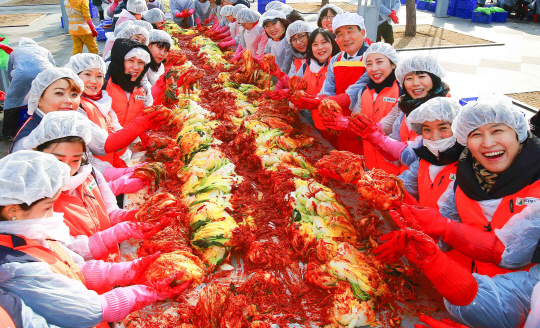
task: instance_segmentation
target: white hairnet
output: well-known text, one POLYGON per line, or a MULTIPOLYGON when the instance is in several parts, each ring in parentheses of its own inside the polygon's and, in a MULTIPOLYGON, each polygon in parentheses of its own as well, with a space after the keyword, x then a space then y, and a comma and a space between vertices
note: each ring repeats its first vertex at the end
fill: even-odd
POLYGON ((233 6, 233 10, 232 15, 236 20, 238 12, 242 9, 248 9, 248 7, 242 4, 237 4, 233 6))
POLYGON ((126 20, 117 25, 116 26, 113 33, 114 33, 115 37, 116 36, 125 28, 131 25, 132 25, 133 21, 131 20, 126 20))
POLYGON ((339 14, 335 16, 332 22, 332 28, 335 33, 339 27, 352 25, 354 26, 358 26, 361 30, 365 30, 364 20, 363 17, 362 17, 355 13, 351 13, 345 12, 346 13, 339 14))
POLYGON ((518 110, 513 107, 511 101, 501 98, 480 98, 475 102, 470 102, 466 105, 463 108, 454 120, 452 127, 453 134, 455 135, 459 143, 465 146, 467 145, 467 139, 470 133, 480 127, 488 124, 497 123, 501 123, 507 125, 515 131, 518 137, 519 142, 525 141, 527 137, 529 126, 523 114, 518 110))
POLYGON ((437 59, 431 56, 416 55, 405 59, 401 59, 396 68, 395 73, 398 83, 403 86, 405 76, 411 72, 415 72, 422 71, 431 73, 437 76, 442 79, 445 75, 444 69, 440 65, 437 59))
POLYGON ((124 59, 128 59, 134 57, 138 59, 145 61, 145 65, 150 63, 151 59, 150 58, 150 53, 144 49, 139 47, 137 47, 132 49, 125 55, 124 59))
POLYGON ((264 27, 264 23, 268 21, 271 21, 275 19, 286 19, 286 17, 285 13, 280 11, 274 10, 269 10, 264 13, 259 20, 259 26, 264 27))
POLYGON ((85 70, 90 69, 96 68, 100 70, 104 75, 107 71, 106 65, 101 56, 93 53, 80 53, 75 55, 71 56, 68 62, 64 67, 72 69, 75 74, 78 74, 85 70))
POLYGON ((148 10, 145 0, 128 0, 126 7, 126 10, 132 13, 138 14, 142 14, 144 12, 148 10))
POLYGON ((166 15, 158 8, 154 8, 147 11, 146 11, 142 14, 142 18, 147 22, 151 24, 154 24, 164 22, 166 19, 166 15))
POLYGON ((21 37, 20 41, 19 42, 19 46, 26 45, 33 45, 38 46, 38 44, 32 39, 25 37, 21 37))
POLYGON ((144 36, 146 40, 146 45, 150 44, 149 43, 149 31, 145 28, 141 26, 132 24, 123 29, 120 33, 117 34, 117 39, 119 38, 123 38, 128 39, 132 37, 137 34, 140 34, 144 36))
POLYGON ((221 15, 227 17, 232 15, 234 10, 234 6, 230 5, 226 5, 221 8, 220 13, 221 15))
POLYGON ((148 32, 152 31, 154 29, 151 23, 147 21, 139 20, 134 20, 136 21, 131 21, 131 24, 143 27, 148 30, 148 32))
POLYGON ((265 10, 265 11, 274 10, 281 11, 285 13, 287 15, 293 11, 295 9, 294 8, 282 2, 278 1, 272 1, 266 5, 265 10))
POLYGON ((286 40, 290 43, 291 43, 290 39, 295 35, 299 33, 311 33, 311 29, 310 25, 306 22, 301 20, 297 20, 289 25, 287 28, 286 33, 286 40))
POLYGON ((334 10, 336 15, 344 13, 343 9, 333 4, 326 4, 328 5, 324 5, 318 12, 316 21, 318 22, 320 18, 322 13, 326 11, 327 9, 331 9, 334 10))
POLYGON ((363 60, 364 65, 366 65, 367 56, 370 54, 374 53, 378 53, 382 54, 388 58, 392 63, 397 65, 399 60, 399 57, 395 49, 389 44, 385 42, 378 42, 370 45, 370 47, 364 52, 362 60, 363 60))
POLYGON ((255 23, 260 20, 261 15, 257 12, 250 9, 244 8, 237 13, 237 20, 239 24, 248 23, 255 23))
POLYGON ((171 48, 173 45, 173 41, 170 35, 166 32, 162 30, 157 30, 155 29, 149 33, 149 43, 165 42, 169 44, 171 48))
POLYGON ((457 116, 461 109, 460 105, 457 101, 447 97, 437 97, 429 100, 411 112, 407 118, 407 124, 412 128, 414 132, 421 136, 422 132, 422 124, 425 122, 431 122, 438 120, 445 122, 452 123, 455 117, 457 116))
POLYGON ((26 203, 28 205, 45 198, 52 198, 62 187, 67 181, 70 176, 70 167, 66 164, 58 160, 54 155, 35 151, 21 150, 6 156, 0 160, 0 206, 26 203))
POLYGON ((76 111, 54 111, 44 116, 41 122, 23 141, 23 147, 28 150, 32 150, 45 143, 57 139, 72 136, 81 137, 87 145, 92 140, 91 127, 91 121, 82 114, 76 111))
POLYGON ((71 79, 78 85, 81 90, 81 94, 84 89, 84 84, 82 80, 69 68, 63 67, 60 68, 56 67, 52 67, 40 72, 32 82, 30 90, 28 94, 28 114, 32 115, 38 107, 38 103, 44 91, 53 83, 58 80, 62 78, 67 78, 71 79))

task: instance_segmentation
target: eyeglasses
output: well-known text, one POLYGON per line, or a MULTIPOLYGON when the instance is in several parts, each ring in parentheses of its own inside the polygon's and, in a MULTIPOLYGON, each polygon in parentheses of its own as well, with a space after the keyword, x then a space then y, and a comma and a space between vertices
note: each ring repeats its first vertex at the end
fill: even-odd
POLYGON ((291 44, 295 44, 302 43, 306 38, 307 40, 308 35, 306 34, 304 34, 296 38, 291 38, 291 44))
POLYGON ((322 18, 322 21, 331 21, 336 17, 334 16, 326 16, 322 18))

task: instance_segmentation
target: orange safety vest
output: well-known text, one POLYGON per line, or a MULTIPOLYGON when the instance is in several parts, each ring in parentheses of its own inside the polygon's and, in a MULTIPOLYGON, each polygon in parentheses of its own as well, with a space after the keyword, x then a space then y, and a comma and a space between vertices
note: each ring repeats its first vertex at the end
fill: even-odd
MULTIPOLYGON (((64 221, 69 228, 72 236, 84 235, 91 236, 97 232, 102 231, 111 227, 111 223, 99 188, 93 174, 90 174, 86 180, 76 189, 80 197, 70 195, 64 190, 54 204, 54 211, 64 213, 64 221)), ((119 262, 119 249, 116 245, 107 256, 101 259, 111 262, 119 262)))
MULTIPOLYGON (((510 218, 524 210, 529 204, 536 201, 540 201, 540 179, 514 194, 503 197, 503 198, 493 215, 491 222, 486 218, 478 202, 468 198, 459 186, 456 188, 455 195, 456 206, 460 217, 463 223, 477 228, 483 231, 494 233, 495 229, 500 229, 508 222, 510 218)), ((531 264, 523 268, 513 270, 502 268, 494 264, 473 260, 456 251, 453 251, 449 253, 459 253, 459 255, 452 254, 452 256, 460 257, 461 264, 470 268, 474 272, 492 277, 498 274, 502 274, 510 272, 527 270, 535 264, 531 264)))
POLYGON ((0 305, 0 328, 15 328, 16 326, 8 312, 2 307, 0 305))
MULTIPOLYGON (((366 88, 362 94, 361 99, 361 105, 362 113, 371 118, 375 123, 379 123, 384 117, 386 117, 398 101, 400 90, 396 80, 390 88, 385 88, 378 94, 376 99, 373 101, 375 90, 373 89, 366 88)), ((369 141, 362 140, 366 165, 369 169, 378 168, 383 170, 390 174, 397 175, 399 174, 399 168, 401 165, 396 166, 395 164, 385 159, 373 146, 369 141)))
POLYGON ((294 64, 296 72, 298 72, 302 66, 306 61, 306 59, 301 59, 295 58, 294 60, 294 64))
MULTIPOLYGON (((348 87, 356 83, 359 78, 365 73, 365 67, 362 61, 340 61, 344 53, 341 53, 334 64, 334 74, 336 90, 336 95, 344 93, 348 87)), ((338 150, 345 151, 349 151, 359 155, 364 155, 363 145, 359 136, 349 131, 343 131, 337 136, 336 145, 338 150)), ((342 108, 343 116, 351 116, 351 112, 349 108, 342 108)))
MULTIPOLYGON (((90 121, 91 121, 107 132, 110 136, 114 131, 113 118, 110 110, 106 117, 102 113, 95 104, 91 101, 85 98, 81 97, 81 101, 80 104, 90 121)), ((115 152, 109 153, 103 156, 98 156, 94 155, 94 157, 107 162, 116 167, 114 163, 124 162, 120 157, 124 154, 127 148, 125 148, 115 152)), ((120 167, 126 167, 125 163, 120 167)))
POLYGON ((134 89, 128 100, 126 93, 121 87, 117 85, 110 78, 105 89, 109 95, 113 100, 112 107, 118 118, 119 122, 122 127, 126 127, 138 117, 142 115, 145 101, 147 95, 146 92, 142 86, 134 89))
POLYGON ((455 181, 456 177, 457 163, 447 165, 438 173, 433 181, 430 179, 429 168, 431 164, 427 161, 420 159, 418 175, 418 182, 419 204, 424 207, 439 208, 437 203, 441 196, 447 189, 451 181, 455 181))

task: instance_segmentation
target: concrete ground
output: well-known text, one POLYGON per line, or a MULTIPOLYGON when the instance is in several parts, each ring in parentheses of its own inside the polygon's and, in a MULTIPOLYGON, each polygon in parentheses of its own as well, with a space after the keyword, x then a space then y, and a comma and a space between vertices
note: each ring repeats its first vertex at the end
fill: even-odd
MULTIPOLYGON (((431 12, 417 11, 417 24, 430 24, 450 30, 493 41, 503 45, 442 49, 410 50, 399 51, 401 56, 406 57, 419 53, 436 56, 448 74, 444 79, 450 86, 452 96, 458 98, 535 91, 540 91, 540 24, 510 20, 506 23, 480 24, 456 17, 436 18, 431 12)), ((70 59, 72 43, 70 36, 64 33, 60 23, 61 21, 60 5, 1 7, 2 14, 42 12, 49 14, 30 26, 0 28, 0 34, 8 35, 10 47, 16 47, 20 38, 24 36, 35 40, 53 53, 57 66, 62 66, 70 59)), ((316 14, 305 14, 306 20, 315 27, 316 21, 316 14)), ((401 24, 405 24, 405 11, 403 6, 398 15, 401 24)), ((2 156, 6 142, 0 142, 0 156, 2 156)), ((293 2, 315 2, 312 0, 289 0, 293 2)), ((105 42, 97 42, 101 53, 105 42)), ((251 4, 252 9, 257 9, 257 2, 251 4)), ((525 111, 527 116, 532 116, 531 112, 525 111)), ((344 0, 351 3, 359 0, 344 0)), ((0 4, 7 0, 0 0, 0 4)))

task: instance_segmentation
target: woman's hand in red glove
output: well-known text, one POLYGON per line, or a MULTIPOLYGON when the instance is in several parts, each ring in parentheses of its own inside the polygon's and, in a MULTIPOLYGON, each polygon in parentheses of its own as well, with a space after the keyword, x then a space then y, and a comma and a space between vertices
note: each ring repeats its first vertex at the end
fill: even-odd
POLYGON ((447 319, 441 319, 441 321, 439 321, 433 318, 426 315, 420 315, 418 318, 424 323, 428 325, 429 326, 427 326, 420 324, 415 324, 414 327, 417 328, 468 328, 470 327, 454 322, 453 320, 447 319))

